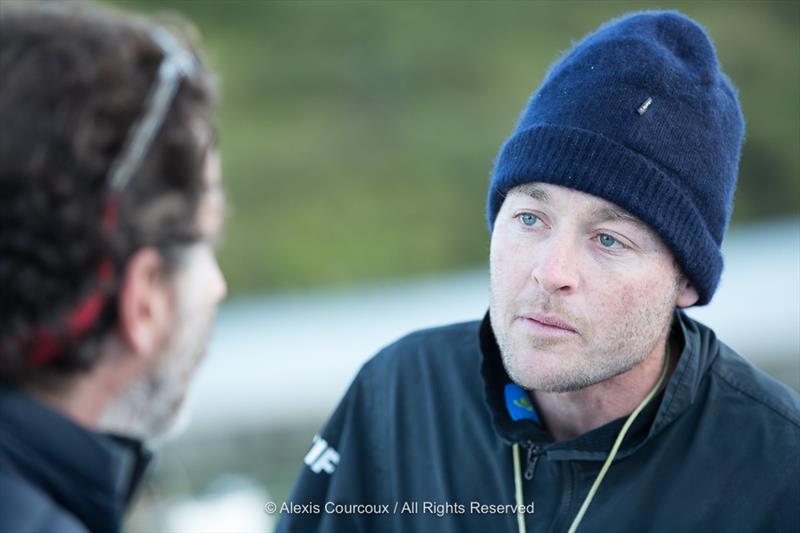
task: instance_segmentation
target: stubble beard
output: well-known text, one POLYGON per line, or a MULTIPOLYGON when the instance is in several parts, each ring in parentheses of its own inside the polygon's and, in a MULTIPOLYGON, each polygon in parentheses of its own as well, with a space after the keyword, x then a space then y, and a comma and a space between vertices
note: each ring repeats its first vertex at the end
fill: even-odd
POLYGON ((564 305, 545 293, 540 293, 526 302, 523 310, 515 303, 510 306, 500 302, 493 285, 490 290, 490 318, 504 367, 512 381, 525 389, 556 393, 575 391, 603 382, 629 371, 643 362, 655 349, 659 343, 668 333, 671 323, 677 287, 659 302, 635 307, 619 321, 597 328, 575 317, 564 309, 564 305), (564 342, 558 339, 545 339, 513 334, 511 330, 517 311, 527 311, 533 309, 559 316, 576 326, 581 333, 580 343, 571 353, 563 354, 564 362, 557 370, 547 373, 541 372, 537 365, 537 352, 554 350, 564 342))

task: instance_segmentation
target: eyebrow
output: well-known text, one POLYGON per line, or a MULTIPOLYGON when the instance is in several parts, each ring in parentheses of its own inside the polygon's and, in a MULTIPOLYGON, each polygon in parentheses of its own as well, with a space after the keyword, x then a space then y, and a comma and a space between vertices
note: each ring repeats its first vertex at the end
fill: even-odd
POLYGON ((595 210, 592 214, 592 218, 598 222, 615 221, 627 222, 645 230, 649 230, 649 227, 639 219, 623 210, 611 207, 605 207, 595 210))
POLYGON ((535 184, 527 183, 519 186, 518 191, 523 194, 527 195, 536 200, 546 203, 550 203, 550 195, 544 190, 535 184))

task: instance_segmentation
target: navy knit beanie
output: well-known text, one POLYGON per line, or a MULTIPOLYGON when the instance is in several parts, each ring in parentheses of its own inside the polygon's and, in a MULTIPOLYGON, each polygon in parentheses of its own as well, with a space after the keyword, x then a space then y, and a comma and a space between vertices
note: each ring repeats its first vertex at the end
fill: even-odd
POLYGON ((490 230, 508 190, 520 184, 534 181, 562 185, 606 199, 640 218, 658 233, 700 295, 697 305, 707 304, 716 290, 723 266, 721 244, 730 219, 744 129, 744 123, 735 88, 720 69, 712 43, 700 25, 676 12, 640 12, 609 22, 579 42, 552 67, 540 88, 533 94, 514 131, 502 147, 495 164, 488 195, 487 215, 490 230))

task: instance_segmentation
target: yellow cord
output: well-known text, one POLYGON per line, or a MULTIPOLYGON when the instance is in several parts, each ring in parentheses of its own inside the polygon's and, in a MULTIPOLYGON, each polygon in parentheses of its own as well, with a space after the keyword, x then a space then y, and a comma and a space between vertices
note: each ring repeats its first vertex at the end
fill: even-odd
POLYGON ((604 477, 615 457, 628 430, 636 418, 644 408, 652 399, 665 381, 669 365, 670 353, 668 341, 666 349, 664 365, 657 383, 635 410, 631 413, 620 431, 610 452, 581 507, 574 519, 567 533, 575 533, 585 514, 604 477))
POLYGON ((512 447, 513 449, 514 477, 515 475, 515 489, 517 509, 517 517, 519 533, 526 533, 525 518, 521 477, 520 470, 519 443, 514 443, 512 447))

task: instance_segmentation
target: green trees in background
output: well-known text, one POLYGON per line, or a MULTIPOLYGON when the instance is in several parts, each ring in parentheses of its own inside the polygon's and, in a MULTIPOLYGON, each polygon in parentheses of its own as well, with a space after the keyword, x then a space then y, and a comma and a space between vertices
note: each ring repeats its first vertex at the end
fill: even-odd
MULTIPOLYGON (((436 272, 485 264, 489 237, 484 217, 484 200, 493 158, 527 99, 561 51, 606 20, 631 10, 661 7, 651 3, 573 2, 546 3, 464 2, 329 2, 178 1, 166 2, 113 2, 139 12, 177 11, 199 26, 209 61, 220 74, 222 91, 220 132, 227 189, 234 207, 221 257, 233 293, 336 284, 436 272)), ((796 213, 800 202, 800 3, 703 2, 675 4, 710 29, 726 72, 738 87, 748 126, 733 222, 796 213)))

